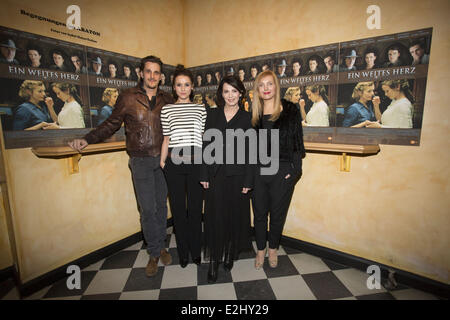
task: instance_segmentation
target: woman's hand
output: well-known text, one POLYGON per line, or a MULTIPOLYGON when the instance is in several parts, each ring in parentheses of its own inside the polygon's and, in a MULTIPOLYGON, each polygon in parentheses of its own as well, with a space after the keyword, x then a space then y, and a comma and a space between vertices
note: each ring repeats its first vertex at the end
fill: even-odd
POLYGON ((52 98, 50 97, 46 97, 44 100, 45 103, 49 109, 53 109, 54 105, 54 102, 52 98))
POLYGON ((285 179, 289 179, 291 176, 292 175, 288 174, 285 176, 285 179))
POLYGON ((367 122, 366 127, 371 128, 381 128, 381 124, 378 121, 374 122, 376 121, 372 122, 368 121, 368 124, 367 122))
POLYGON ((204 181, 200 182, 200 183, 203 187, 204 189, 208 189, 209 187, 209 182, 202 182, 204 181))
POLYGON ((160 162, 160 166, 163 170, 165 166, 165 162, 163 161, 160 162))
POLYGON ((55 122, 48 124, 49 125, 43 127, 44 130, 53 129, 60 129, 60 127, 55 123, 57 122, 55 122))
POLYGON ((242 192, 243 194, 247 194, 251 189, 252 188, 244 188, 246 187, 242 188, 242 192))
POLYGON ((303 109, 304 109, 306 104, 304 99, 300 99, 299 102, 300 107, 303 109))

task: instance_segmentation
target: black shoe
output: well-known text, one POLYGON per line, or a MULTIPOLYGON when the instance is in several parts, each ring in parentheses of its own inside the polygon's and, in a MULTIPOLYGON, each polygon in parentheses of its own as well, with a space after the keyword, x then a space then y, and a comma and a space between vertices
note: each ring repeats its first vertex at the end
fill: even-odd
POLYGON ((216 261, 211 261, 209 265, 208 276, 208 283, 214 283, 217 281, 218 273, 218 262, 216 261))
POLYGON ((196 257, 198 258, 194 258, 193 261, 196 265, 200 265, 201 263, 201 257, 196 257))
POLYGON ((188 259, 180 259, 180 265, 183 269, 184 268, 186 267, 188 263, 188 259))
POLYGON ((227 271, 231 271, 231 270, 233 267, 234 263, 233 259, 231 255, 225 257, 224 265, 224 269, 227 271))

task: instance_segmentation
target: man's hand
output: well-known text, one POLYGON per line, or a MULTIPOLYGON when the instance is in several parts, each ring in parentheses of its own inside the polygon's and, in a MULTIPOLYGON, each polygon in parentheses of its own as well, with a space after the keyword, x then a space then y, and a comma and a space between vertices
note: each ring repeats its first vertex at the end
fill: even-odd
POLYGON ((200 183, 203 187, 204 189, 208 189, 209 187, 209 182, 200 182, 200 183))
POLYGON ((67 144, 73 149, 81 153, 83 149, 87 146, 88 146, 88 142, 84 139, 75 139, 67 144))

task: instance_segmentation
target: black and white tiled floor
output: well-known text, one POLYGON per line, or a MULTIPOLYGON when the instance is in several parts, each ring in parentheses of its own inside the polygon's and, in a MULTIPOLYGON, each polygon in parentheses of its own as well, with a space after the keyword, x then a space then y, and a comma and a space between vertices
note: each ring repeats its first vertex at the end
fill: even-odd
MULTIPOLYGON (((286 247, 280 247, 278 268, 272 269, 268 266, 267 259, 263 268, 259 270, 254 269, 255 251, 243 253, 230 272, 226 272, 221 264, 217 284, 207 284, 208 263, 203 261, 200 266, 191 263, 184 269, 180 267, 176 248, 175 235, 171 234, 173 228, 169 228, 167 243, 173 258, 173 264, 165 267, 159 261, 159 270, 155 277, 147 278, 144 272, 149 258, 142 242, 136 244, 81 270, 81 289, 69 290, 64 279, 33 294, 25 299, 54 299, 149 300, 330 300, 334 299, 357 300, 371 299, 406 300, 434 300, 439 298, 434 295, 400 285, 394 291, 389 291, 384 288, 369 290, 366 285, 369 274, 286 247)), ((0 284, 0 299, 5 300, 20 300, 17 289, 9 279, 9 283, 0 284)))

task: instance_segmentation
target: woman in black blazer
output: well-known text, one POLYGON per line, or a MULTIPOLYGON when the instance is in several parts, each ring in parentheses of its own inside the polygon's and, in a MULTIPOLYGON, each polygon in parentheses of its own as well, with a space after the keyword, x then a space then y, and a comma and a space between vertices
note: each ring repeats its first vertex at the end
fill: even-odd
POLYGON ((268 259, 270 267, 274 268, 278 265, 277 251, 285 221, 295 185, 302 175, 302 159, 305 155, 300 111, 293 103, 280 98, 280 85, 277 77, 272 71, 268 70, 259 74, 255 81, 253 90, 254 96, 252 107, 252 125, 258 132, 258 138, 263 138, 262 134, 267 134, 267 141, 271 142, 271 135, 275 134, 274 130, 278 130, 279 138, 272 143, 278 143, 279 155, 273 154, 271 158, 278 157, 279 163, 278 171, 272 175, 265 174, 263 169, 268 166, 260 163, 255 173, 255 182, 252 200, 254 217, 255 236, 258 250, 255 262, 255 268, 260 269, 264 263, 267 237, 269 241, 268 259), (267 236, 267 225, 269 212, 270 214, 270 228, 267 236), (268 131, 259 131, 264 128, 268 131))
POLYGON ((248 157, 249 142, 245 139, 245 155, 238 154, 239 150, 237 143, 239 139, 230 135, 228 130, 243 129, 238 131, 232 131, 238 134, 251 129, 251 115, 243 109, 242 100, 245 95, 245 88, 242 82, 235 76, 227 76, 221 80, 217 93, 217 102, 218 108, 208 110, 205 129, 202 176, 200 180, 205 190, 205 211, 204 220, 205 242, 205 257, 210 259, 208 275, 208 282, 212 283, 217 281, 218 266, 223 260, 225 270, 230 271, 233 266, 233 261, 237 259, 240 251, 251 248, 250 231, 250 201, 249 192, 253 185, 253 167, 249 164, 248 157), (215 152, 210 159, 205 159, 213 143, 223 150, 223 157, 219 158, 220 152, 215 152), (234 158, 232 162, 227 161, 227 155, 232 149, 227 150, 227 145, 231 147, 234 143, 234 158), (210 140, 207 136, 212 132, 219 135, 223 140, 212 139, 211 143, 206 142, 210 140), (238 156, 245 156, 245 161, 242 165, 237 163, 238 156))

